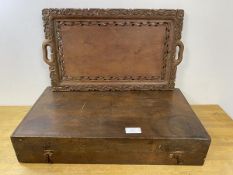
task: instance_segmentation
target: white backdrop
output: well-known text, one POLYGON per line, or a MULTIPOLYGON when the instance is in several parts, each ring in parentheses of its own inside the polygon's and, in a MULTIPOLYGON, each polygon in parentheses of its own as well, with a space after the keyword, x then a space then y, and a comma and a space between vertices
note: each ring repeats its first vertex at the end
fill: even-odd
POLYGON ((41 0, 37 1, 27 0, 0 0, 0 99, 0 105, 32 105, 45 88, 50 85, 48 66, 42 60, 42 55, 41 44, 44 38, 41 14, 42 8, 157 8, 181 8, 185 10, 185 15, 182 39, 185 45, 184 59, 178 68, 178 72, 176 86, 182 90, 191 104, 219 104, 229 115, 233 117, 233 45, 231 41, 233 41, 233 0, 126 0, 41 0))

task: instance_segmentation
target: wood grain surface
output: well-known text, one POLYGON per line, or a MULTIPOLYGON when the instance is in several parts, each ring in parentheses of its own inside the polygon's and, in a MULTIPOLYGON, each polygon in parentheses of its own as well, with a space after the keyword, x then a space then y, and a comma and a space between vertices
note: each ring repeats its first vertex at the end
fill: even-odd
POLYGON ((233 174, 233 123, 229 116, 217 105, 198 105, 193 107, 194 110, 212 138, 212 142, 204 166, 169 166, 147 165, 91 165, 87 164, 83 165, 76 164, 28 164, 18 163, 17 159, 16 159, 12 145, 10 141, 10 136, 15 128, 19 123, 31 107, 0 107, 0 126, 1 130, 0 135, 0 174, 10 174, 8 175, 19 174, 29 175, 38 174, 103 174, 131 174, 135 175, 140 174, 158 174, 162 175, 169 174, 195 175, 202 174, 208 175, 221 174, 227 175, 233 174))

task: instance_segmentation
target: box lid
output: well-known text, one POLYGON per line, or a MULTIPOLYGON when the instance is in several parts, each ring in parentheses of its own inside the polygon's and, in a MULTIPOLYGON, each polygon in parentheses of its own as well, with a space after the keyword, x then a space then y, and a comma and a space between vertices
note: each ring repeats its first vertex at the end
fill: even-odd
POLYGON ((97 90, 103 91, 110 90, 166 90, 173 89, 175 78, 177 65, 182 61, 183 45, 180 40, 183 20, 184 10, 158 10, 136 9, 132 10, 124 9, 44 9, 42 12, 44 21, 45 37, 46 39, 43 44, 43 51, 45 63, 49 64, 51 81, 52 86, 55 91, 71 91, 76 90, 80 91, 97 90), (51 47, 51 53, 48 57, 48 47, 51 47), (180 48, 176 57, 176 51, 177 46, 180 48))

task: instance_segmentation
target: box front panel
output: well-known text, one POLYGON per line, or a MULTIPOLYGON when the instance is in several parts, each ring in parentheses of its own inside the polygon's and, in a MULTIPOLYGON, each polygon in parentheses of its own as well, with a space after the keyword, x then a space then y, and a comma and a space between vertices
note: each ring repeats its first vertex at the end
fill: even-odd
POLYGON ((190 139, 186 138, 178 139, 126 139, 106 138, 100 139, 90 138, 92 139, 84 138, 55 138, 45 137, 41 138, 25 137, 13 137, 12 140, 16 153, 17 157, 20 162, 33 163, 61 163, 108 164, 156 164, 179 165, 202 165, 208 150, 210 142, 209 138, 203 139, 190 139))

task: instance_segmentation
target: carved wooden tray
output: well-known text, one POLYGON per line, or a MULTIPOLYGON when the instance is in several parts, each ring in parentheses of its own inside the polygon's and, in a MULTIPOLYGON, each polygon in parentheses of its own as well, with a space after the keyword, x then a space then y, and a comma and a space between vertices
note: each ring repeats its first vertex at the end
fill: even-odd
POLYGON ((137 9, 133 10, 119 9, 43 9, 43 16, 46 39, 43 44, 44 61, 49 65, 50 70, 51 83, 54 91, 72 91, 76 90, 80 91, 97 90, 103 91, 112 90, 166 90, 173 89, 175 78, 177 65, 182 61, 183 45, 180 40, 183 20, 183 10, 153 10, 137 9), (47 48, 51 46, 51 54, 48 56, 47 48), (180 48, 176 59, 176 47, 180 48))

